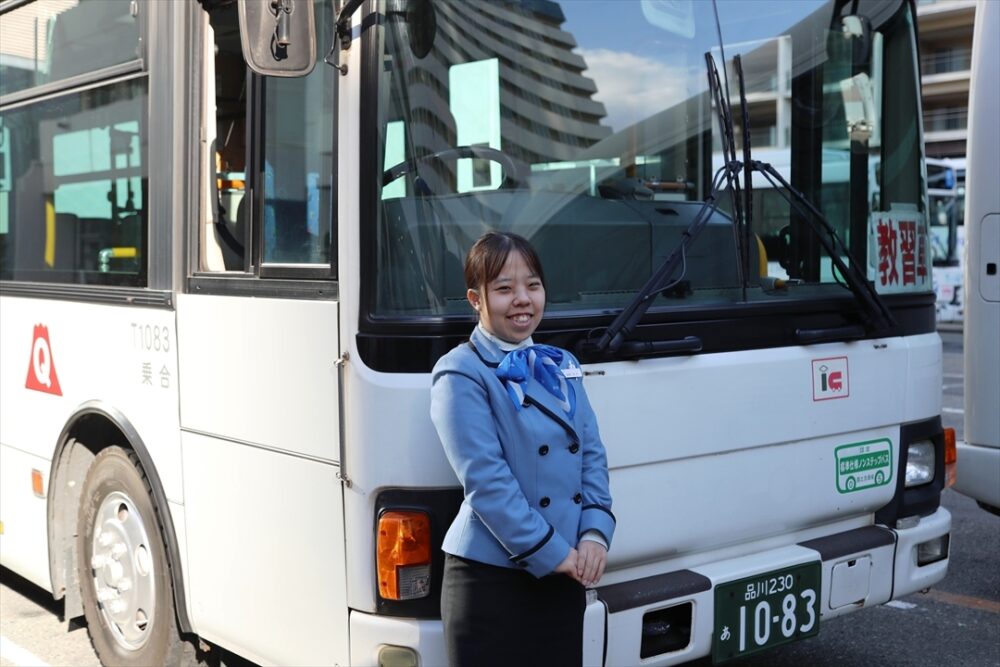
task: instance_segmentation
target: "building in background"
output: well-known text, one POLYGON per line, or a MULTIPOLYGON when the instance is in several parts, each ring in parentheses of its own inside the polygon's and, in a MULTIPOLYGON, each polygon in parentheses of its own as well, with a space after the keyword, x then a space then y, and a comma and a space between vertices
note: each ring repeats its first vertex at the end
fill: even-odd
MULTIPOLYGON (((593 99, 598 87, 585 73, 588 64, 574 49, 578 46, 573 35, 562 28, 566 20, 559 3, 548 0, 509 0, 497 3, 442 2, 436 5, 437 30, 432 51, 392 64, 398 77, 390 80, 407 94, 391 98, 389 114, 399 118, 387 124, 386 167, 403 161, 407 142, 416 155, 432 155, 455 146, 470 146, 499 151, 529 164, 565 161, 610 135, 613 130, 602 122, 607 114, 604 104, 593 99)), ((422 178, 457 182, 457 191, 497 187, 501 180, 501 165, 481 159, 464 159, 454 163, 427 164, 422 178)), ((389 4, 389 39, 409 41, 408 28, 389 4)), ((402 181, 385 190, 386 196, 403 196, 405 186, 402 181)))
MULTIPOLYGON (((917 0, 918 32, 921 53, 922 95, 926 149, 928 157, 964 159, 966 152, 969 87, 975 0, 917 0)), ((755 121, 751 143, 756 148, 786 148, 789 142, 788 130, 790 126, 791 88, 789 80, 791 64, 790 43, 787 37, 779 37, 750 50, 744 45, 727 45, 748 52, 744 57, 744 68, 747 78, 747 97, 752 117, 755 121)))
POLYGON ((925 149, 928 157, 945 158, 954 170, 953 210, 949 212, 947 220, 932 219, 932 230, 938 239, 945 239, 946 254, 935 253, 934 279, 938 322, 960 322, 964 321, 965 195, 965 168, 968 134, 968 113, 972 55, 973 29, 976 7, 976 0, 917 0, 918 38, 920 42, 925 149), (946 237, 940 233, 949 229, 946 237))
POLYGON ((968 129, 968 106, 975 0, 917 0, 918 31, 921 53, 922 93, 926 151, 928 156, 944 158, 965 158, 968 129))

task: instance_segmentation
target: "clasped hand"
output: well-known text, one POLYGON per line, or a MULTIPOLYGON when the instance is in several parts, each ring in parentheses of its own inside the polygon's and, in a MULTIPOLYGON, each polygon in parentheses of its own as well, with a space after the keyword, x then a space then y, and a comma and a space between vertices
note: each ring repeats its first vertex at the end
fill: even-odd
POLYGON ((571 549, 566 558, 553 571, 569 576, 587 587, 595 586, 603 575, 606 565, 607 551, 603 545, 591 540, 581 540, 576 549, 571 549))

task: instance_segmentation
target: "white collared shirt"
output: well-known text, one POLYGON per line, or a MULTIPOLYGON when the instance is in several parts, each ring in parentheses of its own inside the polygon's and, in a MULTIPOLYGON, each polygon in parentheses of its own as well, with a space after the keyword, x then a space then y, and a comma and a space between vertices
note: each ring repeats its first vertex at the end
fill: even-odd
POLYGON ((481 334, 496 345, 504 352, 509 352, 517 349, 521 349, 533 345, 532 339, 530 336, 519 343, 512 343, 502 339, 487 331, 480 321, 477 326, 481 334))

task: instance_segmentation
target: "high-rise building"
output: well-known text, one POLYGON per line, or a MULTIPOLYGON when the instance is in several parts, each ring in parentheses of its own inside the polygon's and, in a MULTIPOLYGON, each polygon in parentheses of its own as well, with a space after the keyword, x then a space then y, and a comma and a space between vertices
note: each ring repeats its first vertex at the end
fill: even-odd
POLYGON ((559 4, 550 0, 506 0, 502 2, 443 2, 436 5, 437 25, 434 50, 429 56, 406 63, 406 75, 412 84, 408 100, 414 141, 429 153, 443 146, 459 144, 491 146, 531 164, 572 159, 581 151, 611 134, 611 128, 601 123, 607 114, 604 104, 592 98, 598 90, 593 80, 584 74, 587 64, 582 56, 574 52, 577 45, 573 35, 561 28, 566 19, 559 4), (446 82, 460 78, 462 86, 447 86, 446 82), (448 99, 443 98, 445 89, 453 91, 448 99), (435 113, 420 113, 423 108, 435 113))
MULTIPOLYGON (((973 29, 976 0, 917 0, 917 17, 921 56, 922 94, 926 150, 929 157, 948 158, 964 158, 966 153, 968 106, 973 29)), ((757 148, 784 148, 788 146, 791 106, 790 70, 791 66, 790 40, 786 38, 773 39, 749 49, 745 45, 731 44, 726 46, 731 49, 739 48, 745 52, 743 67, 747 78, 747 98, 752 116, 755 120, 752 143, 757 148)))
POLYGON ((922 90, 926 154, 933 157, 964 158, 966 153, 968 106, 975 0, 917 0, 918 31, 921 55, 922 90))

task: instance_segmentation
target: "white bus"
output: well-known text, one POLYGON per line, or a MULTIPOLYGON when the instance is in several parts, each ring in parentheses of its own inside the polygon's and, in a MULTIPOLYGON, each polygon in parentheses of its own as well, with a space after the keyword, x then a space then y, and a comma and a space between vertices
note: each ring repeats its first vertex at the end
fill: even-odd
POLYGON ((829 619, 931 587, 947 574, 951 517, 939 502, 952 459, 941 423, 942 346, 935 327, 913 1, 843 2, 676 2, 557 3, 549 0, 312 2, 6 0, 0 9, 0 562, 63 600, 67 619, 82 616, 104 664, 180 664, 225 649, 261 664, 442 665, 440 541, 462 497, 429 418, 430 369, 474 327, 460 267, 471 242, 490 228, 516 231, 533 241, 546 268, 548 308, 536 339, 577 351, 606 444, 617 527, 606 576, 590 594, 585 619, 586 664, 670 665, 709 655, 719 662, 815 635, 829 619), (717 122, 705 55, 744 61, 751 121, 784 139, 791 184, 825 214, 843 245, 802 205, 753 245, 746 225, 709 206, 717 122), (644 284, 673 252, 677 269, 651 288, 639 325, 618 329, 618 315, 640 303, 644 284), (844 199, 824 198, 823 174, 848 150, 844 199), (783 267, 787 281, 759 275, 769 260, 783 267))
POLYGON ((969 146, 967 158, 969 173, 966 202, 965 318, 963 331, 965 376, 964 442, 958 444, 959 458, 955 488, 978 501, 981 506, 1000 515, 1000 367, 1000 273, 1000 189, 996 188, 995 175, 1000 172, 1000 129, 996 123, 1000 113, 1000 71, 996 66, 1000 53, 995 37, 1000 27, 1000 7, 997 3, 981 1, 976 9, 969 111, 969 146))

